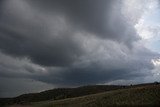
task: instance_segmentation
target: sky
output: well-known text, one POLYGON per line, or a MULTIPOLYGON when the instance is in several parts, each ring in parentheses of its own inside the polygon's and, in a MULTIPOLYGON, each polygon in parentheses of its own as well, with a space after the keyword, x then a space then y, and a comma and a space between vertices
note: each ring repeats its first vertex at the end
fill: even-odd
POLYGON ((81 0, 1 0, 0 3, 0 97, 14 97, 25 93, 38 92, 59 87, 74 87, 86 85, 105 84, 114 84, 123 85, 143 83, 158 81, 160 81, 160 4, 160 0, 81 0))

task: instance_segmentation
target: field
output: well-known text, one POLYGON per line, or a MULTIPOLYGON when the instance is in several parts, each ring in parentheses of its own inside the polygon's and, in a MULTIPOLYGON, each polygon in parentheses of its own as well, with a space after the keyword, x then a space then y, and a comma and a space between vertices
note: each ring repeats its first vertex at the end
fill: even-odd
POLYGON ((95 94, 87 95, 78 97, 61 99, 62 100, 52 100, 36 102, 32 102, 25 104, 21 105, 17 104, 19 105, 6 106, 9 107, 98 107, 123 106, 150 106, 160 106, 160 84, 153 84, 149 85, 145 85, 133 86, 129 88, 121 88, 116 90, 112 90, 95 94))

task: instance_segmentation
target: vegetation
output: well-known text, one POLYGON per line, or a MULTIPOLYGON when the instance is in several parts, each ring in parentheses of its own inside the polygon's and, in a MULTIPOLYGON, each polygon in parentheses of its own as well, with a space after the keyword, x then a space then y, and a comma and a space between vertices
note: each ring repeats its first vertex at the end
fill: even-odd
POLYGON ((51 100, 57 100, 61 99, 77 97, 91 94, 99 93, 112 90, 121 89, 125 87, 123 86, 107 85, 96 85, 92 86, 86 86, 75 88, 61 88, 45 91, 38 93, 36 93, 24 94, 17 97, 13 98, 0 99, 0 104, 3 105, 20 104, 27 104, 31 102, 35 102, 51 100))
POLYGON ((117 106, 156 106, 160 105, 160 85, 151 85, 149 86, 138 87, 127 89, 122 89, 111 91, 106 92, 92 95, 85 96, 81 97, 64 99, 65 100, 51 101, 35 103, 31 104, 35 107, 100 107, 117 106))
POLYGON ((157 81, 156 83, 144 84, 125 86, 118 86, 110 85, 112 86, 103 85, 87 86, 75 88, 67 88, 55 89, 42 92, 41 93, 27 94, 22 95, 15 98, 12 98, 0 99, 0 106, 9 105, 14 105, 10 107, 94 107, 123 106, 154 106, 159 105, 160 107, 160 85, 157 81), (15 105, 19 103, 20 106, 15 105), (24 106, 27 105, 29 106, 24 106))

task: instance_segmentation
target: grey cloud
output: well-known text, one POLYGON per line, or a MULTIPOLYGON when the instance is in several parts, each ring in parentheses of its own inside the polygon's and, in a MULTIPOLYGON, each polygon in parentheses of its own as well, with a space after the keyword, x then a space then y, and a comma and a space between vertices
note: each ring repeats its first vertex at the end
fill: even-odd
POLYGON ((122 14, 121 11, 121 1, 117 0, 99 0, 101 1, 95 0, 87 0, 83 1, 77 0, 67 0, 69 1, 61 0, 50 0, 47 2, 46 2, 42 0, 35 0, 33 4, 32 0, 31 3, 33 6, 43 8, 43 10, 47 10, 53 12, 54 10, 65 14, 70 18, 70 21, 74 23, 74 27, 77 27, 77 29, 83 29, 93 33, 98 34, 96 35, 103 38, 107 38, 115 40, 122 42, 125 42, 129 44, 129 42, 134 41, 138 39, 137 35, 133 28, 130 25, 130 29, 128 26, 129 26, 128 22, 127 24, 125 18, 122 14))
POLYGON ((117 44, 117 42, 109 41, 108 40, 104 41, 100 40, 95 37, 93 40, 90 38, 86 41, 91 50, 86 51, 86 54, 82 56, 76 61, 72 65, 64 67, 42 67, 33 63, 27 59, 21 58, 23 59, 16 59, 12 57, 5 55, 2 52, 0 56, 1 60, 2 58, 1 65, 1 75, 2 77, 19 78, 29 78, 34 80, 41 81, 47 83, 53 84, 57 86, 74 86, 92 84, 98 84, 103 83, 110 82, 114 80, 124 79, 126 80, 130 79, 134 79, 136 77, 144 77, 152 74, 148 71, 154 68, 150 61, 155 55, 154 55, 147 50, 143 50, 142 53, 139 50, 138 52, 135 51, 139 49, 134 48, 133 52, 131 53, 127 46, 117 44), (142 57, 144 53, 149 56, 142 57), (96 52, 94 49, 96 44, 96 52), (95 45, 91 44, 94 43, 95 45), (109 47, 112 46, 112 48, 109 47))
MULTIPOLYGON (((1 39, 0 45, 1 51, 10 54, 14 56, 18 56, 25 57, 23 56, 29 57, 32 61, 41 65, 48 66, 64 66, 68 65, 74 61, 76 57, 80 55, 83 52, 80 47, 79 44, 75 43, 75 42, 70 35, 73 35, 71 31, 68 31, 71 29, 66 28, 65 21, 63 24, 63 19, 60 19, 53 16, 51 21, 53 21, 53 25, 46 25, 51 22, 50 21, 46 23, 40 21, 45 21, 49 20, 48 18, 44 18, 44 16, 40 15, 39 14, 40 20, 39 18, 38 23, 33 21, 34 19, 32 21, 32 17, 30 17, 27 19, 25 19, 25 10, 23 11, 17 12, 17 14, 24 14, 24 17, 19 16, 15 16, 11 14, 7 15, 5 19, 1 20, 1 25, 0 34, 1 32, 0 41, 1 39), (50 27, 54 29, 49 30, 46 28, 50 27), (19 18, 20 18, 19 21, 14 19, 19 18), (56 28, 57 26, 61 28, 56 28), (59 31, 56 30, 61 30, 59 31)), ((12 9, 14 10, 18 9, 21 7, 17 8, 16 7, 12 9)), ((34 13, 31 13, 31 15, 34 15, 34 13)), ((3 17, 6 15, 2 16, 3 17)))
POLYGON ((29 78, 30 75, 34 76, 39 75, 44 75, 48 72, 44 72, 44 68, 38 65, 33 63, 27 58, 14 58, 10 56, 6 55, 2 53, 0 53, 0 77, 13 78, 29 78))
MULTIPOLYGON (((90 53, 88 50, 88 55, 84 56, 75 62, 72 66, 63 68, 56 68, 58 69, 52 68, 48 68, 48 76, 47 74, 45 78, 42 78, 45 76, 39 76, 35 78, 39 80, 40 81, 47 82, 60 85, 61 86, 66 85, 66 84, 70 86, 74 85, 78 86, 79 85, 97 84, 109 82, 116 80, 122 79, 127 80, 136 78, 140 78, 153 74, 149 71, 155 68, 154 67, 151 62, 151 59, 156 55, 154 55, 147 50, 143 50, 143 53, 132 52, 133 54, 129 53, 131 52, 126 49, 125 51, 125 46, 117 44, 118 43, 114 42, 109 43, 109 41, 105 41, 103 42, 96 39, 99 43, 99 47, 96 48, 96 53, 95 50, 93 54, 92 50, 90 53), (104 46, 107 45, 112 45, 112 48, 109 47, 102 51, 100 47, 102 47, 100 45, 104 46), (147 56, 143 57, 144 52, 145 52, 147 56), (125 52, 121 53, 122 49, 125 52)), ((94 43, 96 43, 95 40, 94 43)), ((91 45, 90 48, 92 48, 91 45)), ((134 51, 136 50, 131 50, 134 51)))
POLYGON ((40 92, 40 91, 48 89, 53 89, 54 87, 53 85, 44 83, 42 82, 37 81, 30 79, 26 79, 16 78, 12 79, 14 78, 5 78, 0 77, 0 83, 1 87, 2 87, 4 88, 0 88, 0 97, 13 97, 26 93, 40 92))
POLYGON ((122 42, 127 43, 127 45, 131 45, 132 41, 136 39, 134 29, 127 28, 127 24, 124 20, 120 12, 118 6, 114 2, 116 1, 111 1, 101 0, 100 2, 96 0, 76 1, 71 0, 66 2, 67 1, 50 1, 43 3, 45 1, 31 1, 30 5, 27 1, 21 0, 23 1, 16 0, 12 1, 8 0, 3 3, 4 5, 2 9, 1 19, 0 24, 1 22, 1 35, 0 39, 1 41, 0 47, 2 51, 12 55, 19 56, 25 56, 30 57, 33 62, 46 66, 63 66, 68 65, 74 62, 79 55, 83 54, 83 50, 80 45, 76 43, 72 37, 74 36, 74 32, 79 31, 83 31, 94 33, 99 37, 110 38, 114 40, 122 42), (54 11, 60 9, 63 13, 59 12, 58 16, 55 12, 51 13, 44 12, 45 9, 40 6, 44 4, 44 7, 49 7, 50 11, 54 11), (114 5, 118 7, 115 9, 111 9, 111 6, 115 6, 114 5), (36 9, 36 7, 41 7, 42 11, 36 9), (53 5, 53 7, 49 6, 53 5), (58 28, 55 27, 58 26, 58 28))

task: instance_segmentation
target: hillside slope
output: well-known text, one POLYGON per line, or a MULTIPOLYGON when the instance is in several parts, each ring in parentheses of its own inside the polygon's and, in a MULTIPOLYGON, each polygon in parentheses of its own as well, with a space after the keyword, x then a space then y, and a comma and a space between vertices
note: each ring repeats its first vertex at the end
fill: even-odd
POLYGON ((59 88, 45 91, 38 93, 36 93, 24 94, 14 98, 4 98, 0 99, 0 105, 6 105, 10 104, 8 105, 15 104, 26 104, 31 102, 35 102, 51 100, 57 100, 61 99, 77 97, 81 96, 85 96, 86 95, 98 93, 107 91, 119 89, 125 88, 128 86, 124 86, 108 85, 94 85, 92 86, 86 86, 74 88, 59 88))
POLYGON ((136 87, 128 89, 122 89, 110 91, 103 93, 90 95, 81 97, 64 99, 64 100, 53 101, 34 103, 31 105, 34 107, 98 107, 115 106, 152 106, 159 105, 160 107, 160 85, 149 85, 151 86, 146 86, 136 87))

